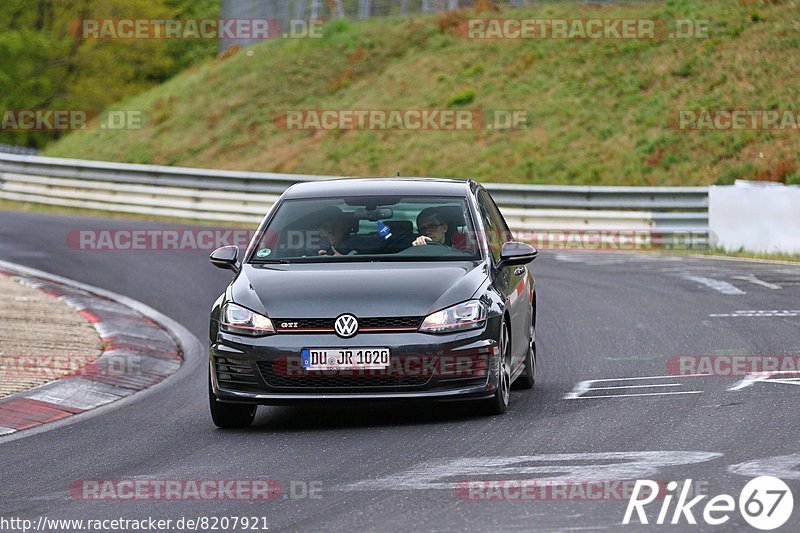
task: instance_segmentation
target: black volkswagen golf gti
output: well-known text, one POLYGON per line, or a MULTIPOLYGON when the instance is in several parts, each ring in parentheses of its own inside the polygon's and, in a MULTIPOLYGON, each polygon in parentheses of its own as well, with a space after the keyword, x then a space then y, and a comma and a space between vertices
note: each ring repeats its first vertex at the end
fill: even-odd
POLYGON ((398 179, 378 178, 322 181, 293 185, 282 195, 264 219, 243 256, 234 245, 215 250, 210 258, 213 265, 234 270, 236 277, 213 306, 210 323, 209 399, 213 422, 220 427, 245 427, 252 423, 258 404, 275 405, 306 401, 416 399, 477 400, 488 413, 501 414, 507 409, 511 386, 530 389, 534 384, 536 357, 535 333, 536 297, 534 281, 526 265, 536 258, 537 249, 514 241, 509 228, 488 192, 475 181, 432 179, 398 179))

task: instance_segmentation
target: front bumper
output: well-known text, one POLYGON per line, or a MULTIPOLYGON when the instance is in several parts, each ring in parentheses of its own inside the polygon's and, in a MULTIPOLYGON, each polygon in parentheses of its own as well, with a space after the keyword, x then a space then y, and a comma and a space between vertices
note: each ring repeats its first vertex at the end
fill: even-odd
POLYGON ((303 402, 349 400, 460 400, 485 398, 494 394, 499 356, 497 348, 500 319, 490 318, 484 328, 470 331, 441 335, 418 333, 362 333, 346 340, 331 334, 299 334, 283 333, 257 338, 252 338, 218 332, 210 347, 210 372, 213 391, 218 401, 278 405, 303 402), (305 348, 340 348, 355 349, 360 348, 388 348, 392 356, 388 372, 364 371, 313 372, 302 369, 299 363, 301 350, 305 348))

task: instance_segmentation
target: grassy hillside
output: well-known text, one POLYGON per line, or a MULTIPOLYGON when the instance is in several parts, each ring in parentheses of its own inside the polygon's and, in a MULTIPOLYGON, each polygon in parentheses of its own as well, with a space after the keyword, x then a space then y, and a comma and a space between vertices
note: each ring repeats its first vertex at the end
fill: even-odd
POLYGON ((387 175, 399 170, 405 175, 473 177, 488 182, 663 185, 726 183, 738 178, 799 181, 800 131, 682 131, 670 124, 680 109, 799 109, 800 33, 797 26, 798 4, 795 0, 669 0, 664 3, 605 6, 559 3, 499 14, 503 17, 709 19, 711 23, 709 39, 605 40, 466 40, 447 27, 454 15, 352 22, 331 21, 324 28, 324 39, 273 40, 190 69, 161 86, 120 103, 117 108, 143 110, 149 121, 144 129, 127 131, 96 130, 71 134, 47 149, 46 155, 215 168, 340 175, 387 175), (525 109, 530 116, 528 128, 514 131, 288 131, 275 126, 273 114, 288 109, 410 109, 525 109))

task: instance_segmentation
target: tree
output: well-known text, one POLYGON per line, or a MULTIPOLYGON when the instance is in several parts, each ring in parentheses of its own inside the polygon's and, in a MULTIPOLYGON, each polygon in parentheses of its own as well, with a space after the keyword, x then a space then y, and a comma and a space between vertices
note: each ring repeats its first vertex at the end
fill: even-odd
MULTIPOLYGON (((101 3, 90 0, 1 0, 0 5, 0 110, 54 109, 101 111, 118 100, 161 83, 187 66, 215 55, 218 44, 216 40, 109 40, 83 39, 80 34, 81 20, 138 18, 153 19, 184 18, 218 18, 220 9, 218 0, 106 0, 101 3)), ((40 147, 64 133, 59 131, 40 132, 0 130, 0 142, 40 147)))

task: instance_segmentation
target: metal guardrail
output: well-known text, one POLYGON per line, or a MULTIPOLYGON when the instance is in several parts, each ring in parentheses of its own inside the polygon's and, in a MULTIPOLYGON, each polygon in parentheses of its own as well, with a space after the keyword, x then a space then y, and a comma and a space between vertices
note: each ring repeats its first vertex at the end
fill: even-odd
MULTIPOLYGON (((258 222, 281 193, 292 184, 340 177, 247 172, 131 164, 29 156, 0 153, 0 199, 112 211, 231 222, 258 222)), ((690 233, 708 238, 708 187, 621 187, 485 184, 515 231, 583 230, 626 230, 654 232, 668 240, 672 235, 690 233)))
POLYGON ((646 209, 656 211, 682 210, 689 211, 705 211, 708 206, 708 187, 644 187, 586 186, 530 185, 498 184, 484 184, 498 204, 528 207, 553 207, 583 209, 646 209))

